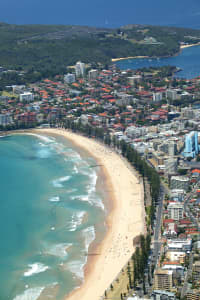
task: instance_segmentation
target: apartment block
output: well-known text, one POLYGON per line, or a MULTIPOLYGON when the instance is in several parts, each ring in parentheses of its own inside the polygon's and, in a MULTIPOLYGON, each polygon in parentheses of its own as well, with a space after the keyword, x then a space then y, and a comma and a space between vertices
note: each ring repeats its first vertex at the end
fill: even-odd
POLYGON ((171 270, 156 269, 154 276, 155 275, 154 285, 155 289, 162 290, 170 291, 171 290, 173 285, 173 281, 172 277, 173 271, 171 270))

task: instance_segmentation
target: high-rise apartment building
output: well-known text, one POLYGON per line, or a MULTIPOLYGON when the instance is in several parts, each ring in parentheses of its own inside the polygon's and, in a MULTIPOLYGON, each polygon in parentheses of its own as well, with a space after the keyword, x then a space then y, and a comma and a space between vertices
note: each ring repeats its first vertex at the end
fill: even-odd
POLYGON ((157 269, 155 273, 155 279, 154 283, 155 289, 162 290, 170 291, 172 289, 173 281, 172 276, 173 272, 174 271, 170 270, 157 269))
POLYGON ((75 66, 75 70, 76 74, 77 77, 81 77, 82 76, 83 77, 85 73, 85 63, 79 62, 77 62, 75 66))
POLYGON ((198 133, 194 131, 193 131, 186 135, 185 140, 185 148, 182 154, 183 154, 184 157, 190 157, 194 158, 199 152, 198 137, 198 133))
POLYGON ((168 210, 168 215, 169 219, 172 219, 177 221, 183 218, 183 214, 184 210, 183 204, 179 203, 170 203, 167 208, 168 210))

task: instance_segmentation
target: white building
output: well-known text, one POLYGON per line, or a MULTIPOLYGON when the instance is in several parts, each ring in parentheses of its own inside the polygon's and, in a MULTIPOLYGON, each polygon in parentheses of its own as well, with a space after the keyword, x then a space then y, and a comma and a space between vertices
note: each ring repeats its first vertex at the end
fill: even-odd
POLYGON ((183 218, 184 207, 183 204, 174 202, 172 203, 170 203, 167 208, 168 210, 168 215, 169 219, 172 219, 177 221, 183 218))
POLYGON ((34 96, 33 93, 29 92, 25 92, 21 94, 20 95, 20 99, 21 103, 23 101, 29 102, 34 100, 34 96))
POLYGON ((192 246, 192 239, 190 238, 186 238, 188 239, 178 239, 168 240, 167 245, 169 251, 182 251, 182 252, 186 251, 190 251, 192 246))
POLYGON ((182 251, 167 251, 166 256, 167 259, 169 259, 169 261, 174 261, 172 262, 176 261, 180 261, 181 263, 184 262, 184 259, 186 255, 186 253, 182 251))
POLYGON ((0 114, 0 125, 3 126, 9 125, 13 123, 13 121, 12 116, 8 113, 4 113, 6 114, 0 114))
POLYGON ((76 74, 77 77, 81 77, 82 75, 82 78, 85 74, 85 63, 79 62, 77 62, 75 66, 75 70, 76 74))
POLYGON ((176 300, 176 297, 174 293, 163 290, 153 290, 151 297, 151 300, 176 300))
POLYGON ((170 188, 173 189, 182 189, 186 191, 188 190, 189 184, 190 179, 188 177, 182 176, 173 176, 171 177, 171 181, 170 188))
POLYGON ((141 82, 142 78, 142 76, 140 75, 133 75, 135 76, 128 77, 128 78, 130 85, 134 86, 137 81, 137 83, 141 82))
POLYGON ((158 101, 162 101, 163 97, 163 96, 162 92, 155 92, 157 93, 153 93, 153 101, 157 102, 158 101))
POLYGON ((75 74, 67 73, 69 74, 64 75, 64 81, 69 84, 76 82, 75 81, 75 74))
POLYGON ((98 70, 94 69, 93 69, 89 71, 88 74, 88 79, 91 80, 95 80, 98 76, 98 70))
POLYGON ((168 145, 168 155, 170 156, 174 156, 175 155, 177 150, 177 146, 175 142, 174 141, 170 141, 168 145))
POLYGON ((12 85, 12 87, 13 93, 18 94, 20 94, 25 90, 26 86, 24 85, 12 85))
POLYGON ((83 113, 80 117, 81 124, 85 125, 88 124, 88 115, 84 114, 83 113))
POLYGON ((172 100, 176 100, 180 98, 180 96, 178 95, 176 90, 171 89, 167 89, 166 92, 166 98, 172 100))
POLYGON ((147 128, 145 127, 140 127, 131 126, 127 127, 127 128, 125 132, 127 136, 128 137, 134 139, 139 137, 142 136, 146 135, 147 131, 147 128))
POLYGON ((177 159, 175 158, 176 159, 172 158, 168 158, 170 159, 165 160, 165 172, 168 176, 168 174, 171 175, 176 173, 178 164, 177 163, 177 159))
POLYGON ((178 189, 174 189, 172 190, 171 191, 170 196, 171 200, 178 201, 178 202, 182 202, 184 199, 186 192, 184 190, 178 189))
POLYGON ((120 106, 127 105, 129 105, 133 100, 133 95, 128 94, 124 93, 119 93, 116 95, 120 98, 118 100, 117 98, 116 104, 120 106))

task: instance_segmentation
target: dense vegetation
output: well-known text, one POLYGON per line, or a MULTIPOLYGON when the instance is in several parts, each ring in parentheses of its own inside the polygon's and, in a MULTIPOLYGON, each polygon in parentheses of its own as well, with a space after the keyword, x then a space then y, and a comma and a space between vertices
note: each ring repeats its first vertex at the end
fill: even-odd
MULTIPOLYGON (((16 83, 22 83, 39 80, 41 78, 66 72, 66 67, 75 64, 79 59, 87 63, 97 63, 108 64, 112 58, 143 55, 146 56, 168 56, 173 55, 179 51, 180 43, 182 42, 197 43, 200 39, 200 30, 153 26, 131 25, 115 29, 105 29, 82 26, 28 25, 11 25, 0 22, 0 66, 12 70, 25 71, 25 74, 11 74, 16 83)), ((0 85, 6 84, 9 80, 4 75, 0 81, 0 85)))

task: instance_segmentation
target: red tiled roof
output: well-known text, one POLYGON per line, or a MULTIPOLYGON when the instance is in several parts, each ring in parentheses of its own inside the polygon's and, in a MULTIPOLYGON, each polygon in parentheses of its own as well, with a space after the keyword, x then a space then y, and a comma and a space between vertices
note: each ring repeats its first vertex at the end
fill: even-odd
POLYGON ((174 219, 164 219, 163 221, 163 225, 164 224, 174 223, 174 219))
POLYGON ((200 170, 199 169, 195 169, 190 172, 195 173, 199 173, 200 175, 200 170))

